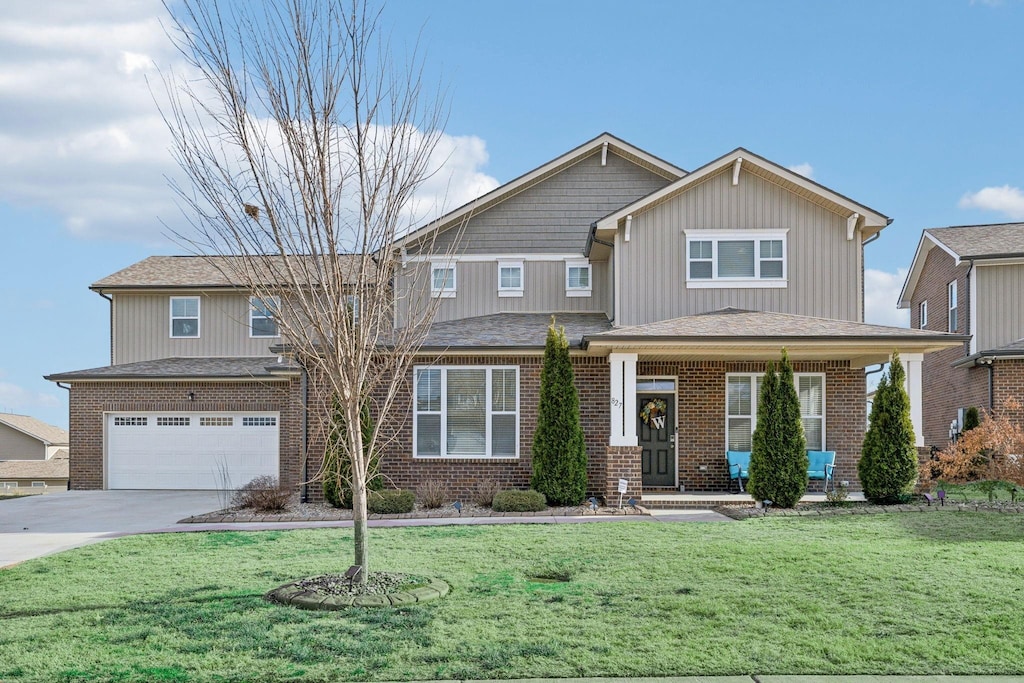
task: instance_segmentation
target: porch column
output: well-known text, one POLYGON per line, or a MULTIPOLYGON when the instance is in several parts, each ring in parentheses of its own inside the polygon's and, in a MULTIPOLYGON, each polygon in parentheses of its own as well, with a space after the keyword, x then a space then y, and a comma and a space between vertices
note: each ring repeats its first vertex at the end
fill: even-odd
POLYGON ((910 413, 915 435, 915 446, 921 447, 925 445, 923 433, 923 406, 922 383, 922 371, 923 353, 918 353, 900 354, 900 356, 905 372, 905 386, 910 402, 910 413))
POLYGON ((608 358, 610 366, 610 446, 638 446, 638 440, 636 429, 636 376, 637 354, 623 353, 611 353, 608 358))

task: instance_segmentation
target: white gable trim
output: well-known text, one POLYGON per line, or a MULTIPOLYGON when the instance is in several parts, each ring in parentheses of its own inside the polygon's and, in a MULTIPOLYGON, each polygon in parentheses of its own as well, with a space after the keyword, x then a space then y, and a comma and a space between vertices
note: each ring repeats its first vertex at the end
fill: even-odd
POLYGON ((598 221, 596 225, 597 230, 612 230, 617 228, 619 220, 630 214, 634 215, 643 211, 649 206, 680 193, 689 187, 731 165, 740 160, 745 164, 754 165, 797 185, 849 210, 848 218, 854 214, 861 214, 862 225, 883 228, 891 222, 887 217, 874 211, 774 163, 760 157, 742 148, 739 148, 696 170, 663 188, 632 203, 598 221))
POLYGON ((931 249, 937 246, 951 256, 954 260, 954 265, 958 266, 961 262, 959 255, 925 230, 923 230, 909 271, 901 292, 897 306, 898 309, 908 309, 911 304, 911 299, 924 266, 927 256, 931 249))
POLYGON ((603 133, 597 137, 537 168, 448 213, 396 240, 395 248, 400 248, 411 242, 421 238, 433 231, 439 231, 459 222, 467 220, 483 206, 489 206, 505 200, 530 187, 550 173, 562 166, 570 165, 591 155, 609 149, 614 153, 618 152, 637 157, 651 166, 660 170, 662 175, 668 179, 677 179, 686 175, 686 171, 652 155, 608 133, 603 133))

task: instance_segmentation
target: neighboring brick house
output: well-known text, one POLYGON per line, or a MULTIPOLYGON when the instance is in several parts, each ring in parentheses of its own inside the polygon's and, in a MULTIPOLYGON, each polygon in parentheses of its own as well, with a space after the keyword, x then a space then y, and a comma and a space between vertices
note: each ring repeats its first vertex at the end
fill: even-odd
MULTIPOLYGON (((793 360, 809 448, 835 450, 840 477, 854 482, 865 421, 865 368, 900 350, 913 386, 925 353, 961 344, 963 336, 863 323, 863 246, 890 223, 886 216, 741 148, 690 173, 605 133, 402 238, 403 266, 394 279, 396 301, 412 307, 436 298, 437 314, 404 390, 401 413, 377 417, 389 436, 381 471, 395 485, 413 488, 426 479, 444 479, 456 495, 464 495, 480 479, 494 479, 506 486, 528 487, 544 337, 553 313, 570 338, 587 447, 589 492, 609 495, 620 477, 631 480, 630 491, 727 490, 726 449, 748 450, 756 418, 758 377, 785 346, 793 360)), ((111 301, 112 353, 111 366, 49 376, 70 385, 73 488, 212 488, 264 473, 278 474, 288 486, 305 483, 322 460, 325 405, 314 401, 303 368, 283 360, 273 317, 208 261, 198 257, 151 257, 92 285, 111 301)))
POLYGON ((966 408, 997 409, 1008 398, 1024 399, 1024 223, 960 226, 928 229, 923 232, 899 300, 899 307, 911 310, 911 328, 962 334, 969 339, 962 344, 928 355, 923 363, 922 394, 924 440, 928 446, 945 447, 952 431, 959 431, 966 408))

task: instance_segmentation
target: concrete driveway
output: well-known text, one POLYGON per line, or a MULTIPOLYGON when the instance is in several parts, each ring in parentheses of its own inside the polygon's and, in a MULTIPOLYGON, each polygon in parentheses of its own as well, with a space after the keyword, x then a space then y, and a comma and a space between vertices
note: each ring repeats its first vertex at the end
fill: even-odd
POLYGON ((182 518, 222 508, 217 491, 69 491, 65 493, 29 496, 17 499, 0 501, 0 568, 42 556, 116 536, 170 527, 182 518))

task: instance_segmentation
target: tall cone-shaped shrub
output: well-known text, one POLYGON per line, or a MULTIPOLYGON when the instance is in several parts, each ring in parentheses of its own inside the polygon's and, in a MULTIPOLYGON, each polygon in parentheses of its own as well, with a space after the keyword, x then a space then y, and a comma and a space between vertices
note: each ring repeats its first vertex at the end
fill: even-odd
MULTIPOLYGON (((351 460, 344 450, 344 445, 348 443, 347 431, 348 427, 339 401, 335 397, 332 401, 331 418, 323 466, 322 489, 326 503, 339 508, 352 508, 351 470, 351 460)), ((368 403, 364 403, 360 413, 360 427, 362 431, 364 448, 368 450, 374 426, 368 403)), ((379 457, 372 457, 368 455, 370 476, 367 481, 367 490, 380 490, 384 483, 378 473, 379 457)))
POLYGON ((586 492, 586 450, 580 419, 578 395, 574 383, 574 375, 564 328, 556 328, 554 317, 548 330, 541 374, 540 398, 538 408, 537 426, 532 447, 533 473, 531 483, 532 488, 544 494, 550 505, 574 505, 582 502, 586 492))
POLYGON ((799 400, 795 386, 793 370, 784 348, 777 374, 775 363, 771 361, 763 378, 757 411, 757 423, 752 439, 752 448, 749 472, 748 490, 757 501, 771 500, 774 506, 790 508, 797 504, 806 491, 808 461, 799 400))
POLYGON ((861 458, 858 464, 858 473, 865 496, 869 501, 882 504, 899 502, 902 495, 909 492, 917 476, 918 462, 913 426, 911 421, 909 398, 904 388, 905 372, 897 352, 894 352, 888 370, 877 387, 869 419, 869 427, 864 439, 861 458))

